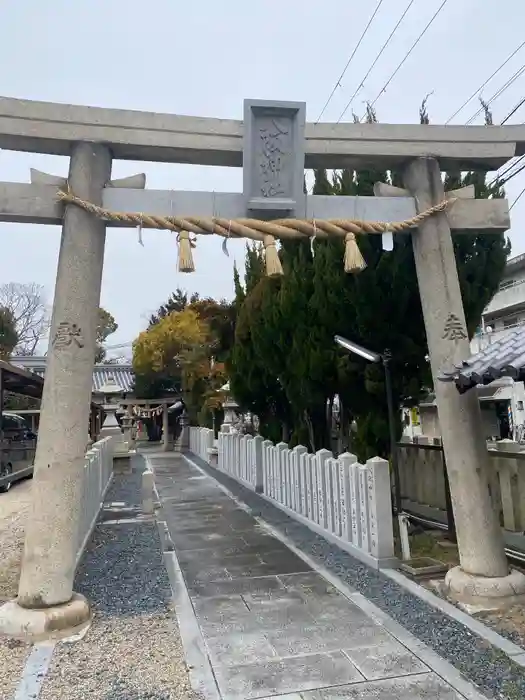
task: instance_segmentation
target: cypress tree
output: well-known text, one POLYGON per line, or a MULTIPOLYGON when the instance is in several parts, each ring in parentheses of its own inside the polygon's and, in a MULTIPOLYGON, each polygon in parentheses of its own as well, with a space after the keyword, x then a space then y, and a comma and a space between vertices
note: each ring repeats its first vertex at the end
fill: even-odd
MULTIPOLYGON (((257 379, 264 377, 267 401, 281 406, 281 415, 293 423, 293 441, 309 444, 311 449, 330 444, 326 406, 337 393, 341 398, 346 421, 356 417, 358 429, 352 447, 362 460, 375 454, 388 456, 389 442, 383 368, 341 351, 334 346, 333 335, 340 334, 379 353, 388 348, 393 352, 392 371, 396 405, 414 405, 431 382, 428 363, 426 339, 412 248, 411 233, 395 235, 393 251, 383 251, 381 235, 359 235, 358 242, 368 267, 358 275, 346 275, 343 270, 344 243, 334 239, 306 242, 284 242, 280 253, 286 275, 274 281, 260 277, 242 302, 238 327, 243 323, 249 332, 237 333, 232 368, 236 376, 249 374, 247 358, 251 358, 257 379), (236 365, 239 342, 244 345, 245 361, 236 365)), ((453 240, 468 329, 472 334, 478 323, 483 309, 497 289, 510 248, 503 234, 473 234, 454 235, 453 240)), ((356 171, 346 169, 334 172, 331 181, 324 169, 315 170, 313 194, 373 196, 374 183, 382 180, 402 187, 402 174, 361 167, 356 171)), ((501 191, 486 186, 486 173, 450 173, 445 175, 445 190, 474 184, 477 197, 503 196, 501 191)), ((420 111, 420 123, 429 123, 425 98, 420 111)), ((367 121, 377 121, 374 111, 367 107, 367 121)), ((247 256, 247 270, 253 264, 247 256)))
POLYGON ((283 433, 291 423, 290 406, 283 387, 278 378, 277 366, 273 361, 271 353, 261 354, 257 347, 253 337, 254 329, 261 325, 269 327, 265 304, 274 296, 281 280, 272 280, 265 277, 264 256, 261 245, 254 243, 246 245, 244 288, 241 282, 237 268, 234 268, 235 298, 234 303, 237 315, 234 344, 229 358, 226 364, 232 393, 243 410, 252 412, 258 416, 261 424, 260 430, 267 438, 277 442, 282 439, 283 433))
MULTIPOLYGON (((348 281, 348 289, 353 289, 356 321, 353 332, 349 327, 348 337, 379 352, 388 347, 393 351, 392 371, 396 404, 412 405, 417 403, 423 391, 431 382, 429 368, 426 361, 427 345, 412 248, 411 236, 417 234, 396 234, 393 252, 382 252, 380 236, 360 237, 359 244, 369 267, 356 278, 356 282, 348 281)), ((503 234, 454 234, 453 240, 464 307, 469 331, 472 335, 479 322, 482 311, 496 290, 502 275, 510 247, 503 234)), ((359 397, 359 401, 349 401, 357 418, 357 443, 354 447, 363 459, 374 453, 387 454, 389 446, 383 371, 380 366, 367 364, 361 373, 346 376, 346 396, 349 390, 359 397), (363 376, 365 393, 356 390, 360 383, 363 376)), ((486 173, 478 172, 464 175, 460 173, 446 173, 445 190, 475 184, 476 197, 501 196, 500 192, 486 187, 486 173)), ((351 188, 352 193, 369 195, 374 182, 379 180, 402 186, 402 179, 399 173, 394 172, 387 174, 360 170, 353 177, 356 186, 351 188)), ((425 98, 420 111, 421 124, 429 124, 425 98)), ((375 115, 368 112, 369 121, 374 121, 375 115)))

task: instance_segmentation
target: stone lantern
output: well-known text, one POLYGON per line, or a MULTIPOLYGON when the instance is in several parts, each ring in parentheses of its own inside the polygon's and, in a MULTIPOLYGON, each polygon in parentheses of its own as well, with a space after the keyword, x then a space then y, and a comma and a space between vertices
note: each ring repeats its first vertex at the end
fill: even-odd
MULTIPOLYGON (((101 438, 110 436, 114 436, 113 446, 114 466, 116 471, 129 471, 130 465, 130 444, 125 438, 123 431, 120 427, 116 418, 116 414, 120 407, 120 402, 126 393, 126 390, 117 384, 114 378, 109 376, 99 391, 103 396, 103 406, 106 416, 103 426, 100 433, 101 438)), ((131 423, 127 415, 123 420, 123 427, 126 428, 125 421, 131 423)), ((128 427, 128 437, 130 432, 128 427)))
POLYGON ((116 413, 120 406, 119 400, 125 394, 125 390, 117 384, 114 378, 110 376, 99 390, 103 397, 102 401, 104 410, 106 417, 101 432, 101 437, 105 437, 108 435, 116 434, 115 428, 118 428, 119 434, 121 431, 116 418, 116 413))
POLYGON ((224 412, 224 421, 220 428, 220 432, 225 433, 237 432, 236 425, 238 422, 238 412, 239 406, 238 404, 230 393, 230 385, 228 381, 218 391, 223 394, 224 398, 222 404, 224 412))

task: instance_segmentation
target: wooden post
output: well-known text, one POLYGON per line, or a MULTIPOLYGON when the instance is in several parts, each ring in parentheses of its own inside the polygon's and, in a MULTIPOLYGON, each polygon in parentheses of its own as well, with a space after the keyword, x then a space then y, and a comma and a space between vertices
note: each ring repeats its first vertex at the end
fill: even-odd
MULTIPOLYGON (((489 495, 487 452, 482 427, 479 401, 475 391, 459 394, 454 384, 439 381, 438 376, 442 370, 471 356, 450 229, 445 213, 440 213, 425 220, 412 236, 414 255, 442 436, 443 448, 450 486, 456 526, 461 567, 464 573, 486 577, 505 577, 509 570, 505 555, 501 532, 489 495)), ((442 201, 445 196, 439 165, 434 158, 419 158, 409 164, 404 175, 405 185, 415 198, 418 211, 422 211, 442 201)))

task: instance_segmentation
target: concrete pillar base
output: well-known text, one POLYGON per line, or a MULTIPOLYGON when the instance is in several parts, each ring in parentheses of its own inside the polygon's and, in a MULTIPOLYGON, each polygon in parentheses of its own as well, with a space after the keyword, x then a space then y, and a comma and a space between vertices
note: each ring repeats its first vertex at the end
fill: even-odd
POLYGON ((468 613, 503 609, 515 604, 525 602, 525 575, 517 570, 511 570, 507 576, 494 578, 472 575, 465 572, 459 567, 455 567, 448 572, 441 592, 453 602, 468 613))
POLYGON ((0 635, 32 642, 42 641, 48 639, 58 639, 83 633, 91 624, 91 612, 88 602, 84 596, 74 593, 72 599, 66 604, 36 609, 25 608, 19 605, 15 599, 0 606, 0 635))

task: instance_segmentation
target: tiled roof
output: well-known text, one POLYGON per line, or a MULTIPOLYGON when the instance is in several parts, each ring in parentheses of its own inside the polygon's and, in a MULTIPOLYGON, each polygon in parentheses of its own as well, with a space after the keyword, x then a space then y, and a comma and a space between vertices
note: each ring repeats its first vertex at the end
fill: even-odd
POLYGON ((121 387, 127 392, 131 391, 134 380, 134 374, 131 365, 98 365, 100 366, 95 366, 93 376, 93 392, 97 392, 112 377, 117 385, 121 387))
MULTIPOLYGON (((481 403, 499 400, 508 400, 512 395, 512 380, 507 377, 503 377, 495 380, 489 385, 485 386, 481 385, 476 385, 476 393, 481 403)), ((437 401, 434 393, 429 393, 419 404, 419 408, 424 410, 433 407, 437 407, 437 401)))
POLYGON ((525 326, 512 331, 497 339, 482 350, 451 370, 444 370, 438 378, 442 381, 455 382, 459 392, 463 393, 477 385, 486 385, 501 377, 510 377, 516 381, 525 381, 525 326))
MULTIPOLYGON (((130 364, 101 364, 94 367, 93 375, 92 392, 97 394, 103 386, 112 378, 118 386, 122 388, 126 392, 131 392, 134 380, 134 373, 130 364)), ((45 363, 36 366, 31 362, 25 363, 23 357, 18 358, 12 358, 12 363, 18 366, 25 368, 43 378, 45 374, 45 363)))

